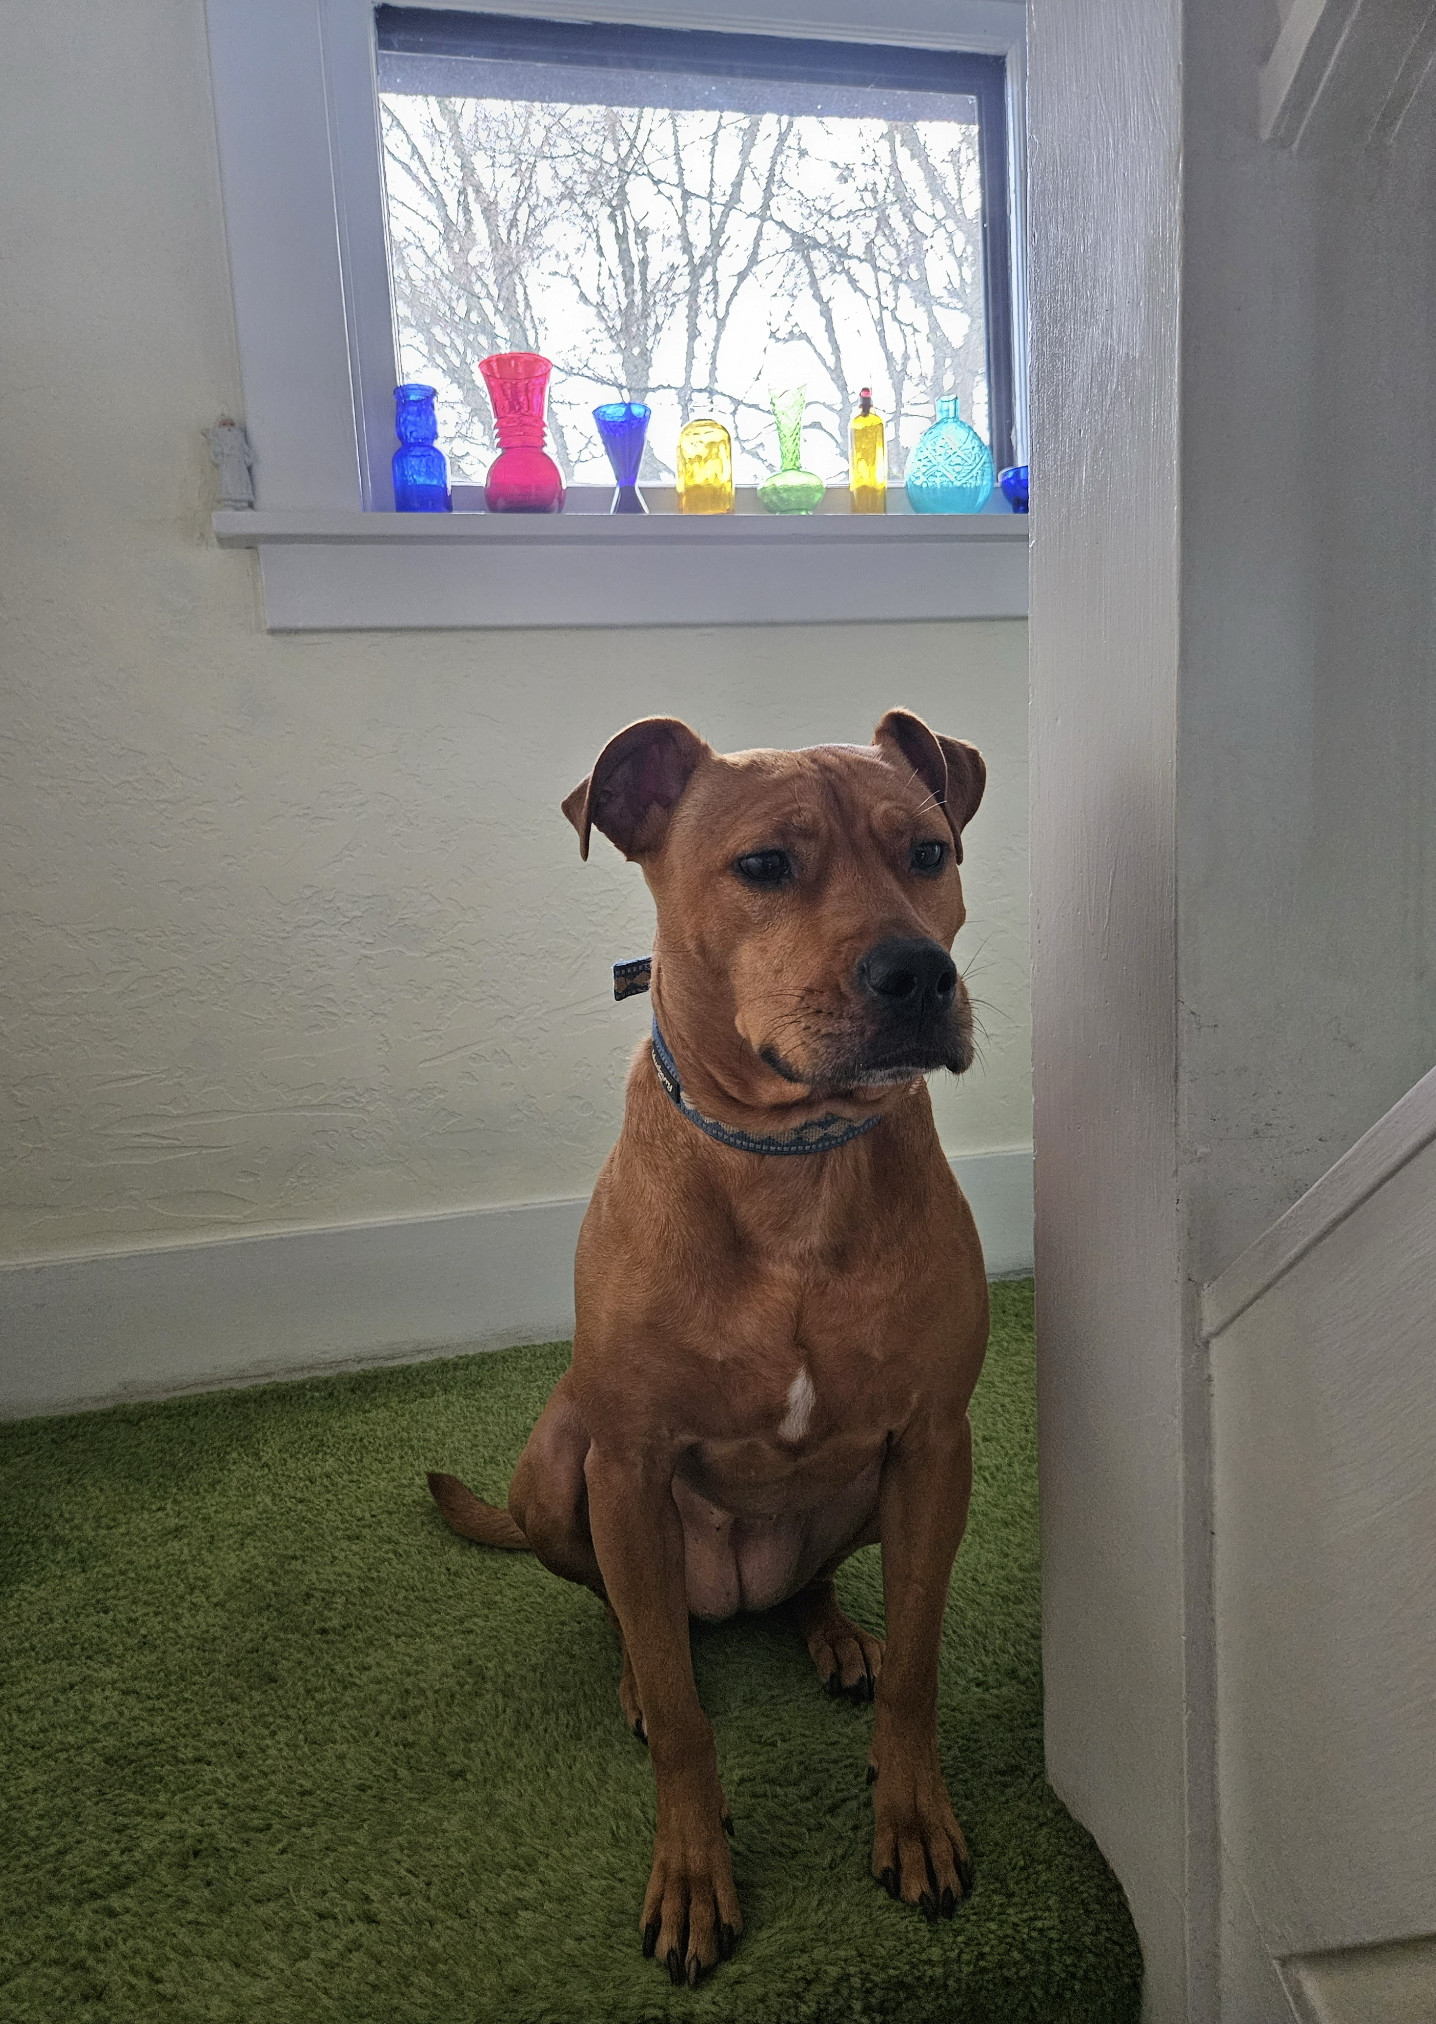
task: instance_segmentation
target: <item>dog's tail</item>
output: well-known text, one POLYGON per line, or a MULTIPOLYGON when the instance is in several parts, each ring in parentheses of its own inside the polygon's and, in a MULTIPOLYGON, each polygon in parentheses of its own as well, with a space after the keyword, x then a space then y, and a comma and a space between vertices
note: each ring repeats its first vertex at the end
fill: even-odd
POLYGON ((489 1546, 514 1551, 531 1551, 523 1532, 510 1514, 479 1499, 457 1477, 432 1471, 427 1478, 429 1489, 445 1521, 456 1533, 489 1546))

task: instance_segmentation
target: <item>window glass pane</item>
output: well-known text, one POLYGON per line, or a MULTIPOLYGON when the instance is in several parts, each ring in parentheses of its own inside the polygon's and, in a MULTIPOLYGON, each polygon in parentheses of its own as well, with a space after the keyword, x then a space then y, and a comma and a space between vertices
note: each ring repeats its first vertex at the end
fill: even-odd
POLYGON ((438 386, 441 434, 456 480, 480 480, 496 446, 478 361, 495 350, 533 349, 552 359, 550 448, 570 481, 609 483, 610 472, 590 417, 595 404, 617 398, 649 401, 653 411, 643 477, 671 481, 676 435, 686 419, 713 414, 733 431, 737 482, 755 484, 778 463, 768 391, 801 382, 809 389, 803 462, 830 480, 846 475, 847 424, 864 385, 888 423, 890 474, 898 478, 941 393, 955 393, 980 434, 989 435, 977 108, 967 94, 846 81, 698 74, 548 61, 380 52, 380 82, 392 271, 402 377, 438 386))

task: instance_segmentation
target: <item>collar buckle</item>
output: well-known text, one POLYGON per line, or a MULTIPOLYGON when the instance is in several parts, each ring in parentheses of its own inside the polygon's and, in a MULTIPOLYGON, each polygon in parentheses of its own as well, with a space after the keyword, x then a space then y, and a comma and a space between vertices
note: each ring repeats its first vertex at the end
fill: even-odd
POLYGON ((613 967, 614 999, 620 1003, 623 999, 649 991, 651 983, 652 957, 648 955, 615 963, 613 967))

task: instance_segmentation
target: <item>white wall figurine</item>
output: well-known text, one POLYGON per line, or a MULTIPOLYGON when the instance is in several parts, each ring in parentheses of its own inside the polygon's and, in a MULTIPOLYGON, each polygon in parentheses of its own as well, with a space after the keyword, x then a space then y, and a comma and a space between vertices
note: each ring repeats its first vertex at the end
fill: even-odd
POLYGON ((251 471, 254 459, 245 428, 228 417, 223 417, 205 433, 212 460, 219 470, 220 507, 224 509, 253 509, 255 501, 251 471))

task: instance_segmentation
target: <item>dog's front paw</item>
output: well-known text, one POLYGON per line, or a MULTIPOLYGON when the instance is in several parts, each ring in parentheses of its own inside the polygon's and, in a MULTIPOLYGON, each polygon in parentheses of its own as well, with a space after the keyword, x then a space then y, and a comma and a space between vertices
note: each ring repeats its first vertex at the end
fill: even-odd
POLYGON ((872 1872, 893 1897, 918 1906, 929 1920, 952 1916, 958 1903, 973 1890, 973 1867, 939 1767, 935 1745, 906 1750, 889 1740, 880 1748, 875 1740, 867 1774, 873 1785, 875 1820, 872 1872))
POLYGON ((673 1983, 695 1986, 703 1972, 730 1956, 742 1927, 726 1837, 733 1832, 725 1798, 715 1781, 707 1791, 683 1790, 660 1795, 653 1865, 641 1919, 644 1954, 665 1966, 673 1983))
POLYGON ((832 1697, 845 1697, 856 1704, 873 1701, 885 1650, 883 1641, 850 1620, 834 1604, 831 1614, 808 1635, 808 1647, 823 1685, 832 1697))

